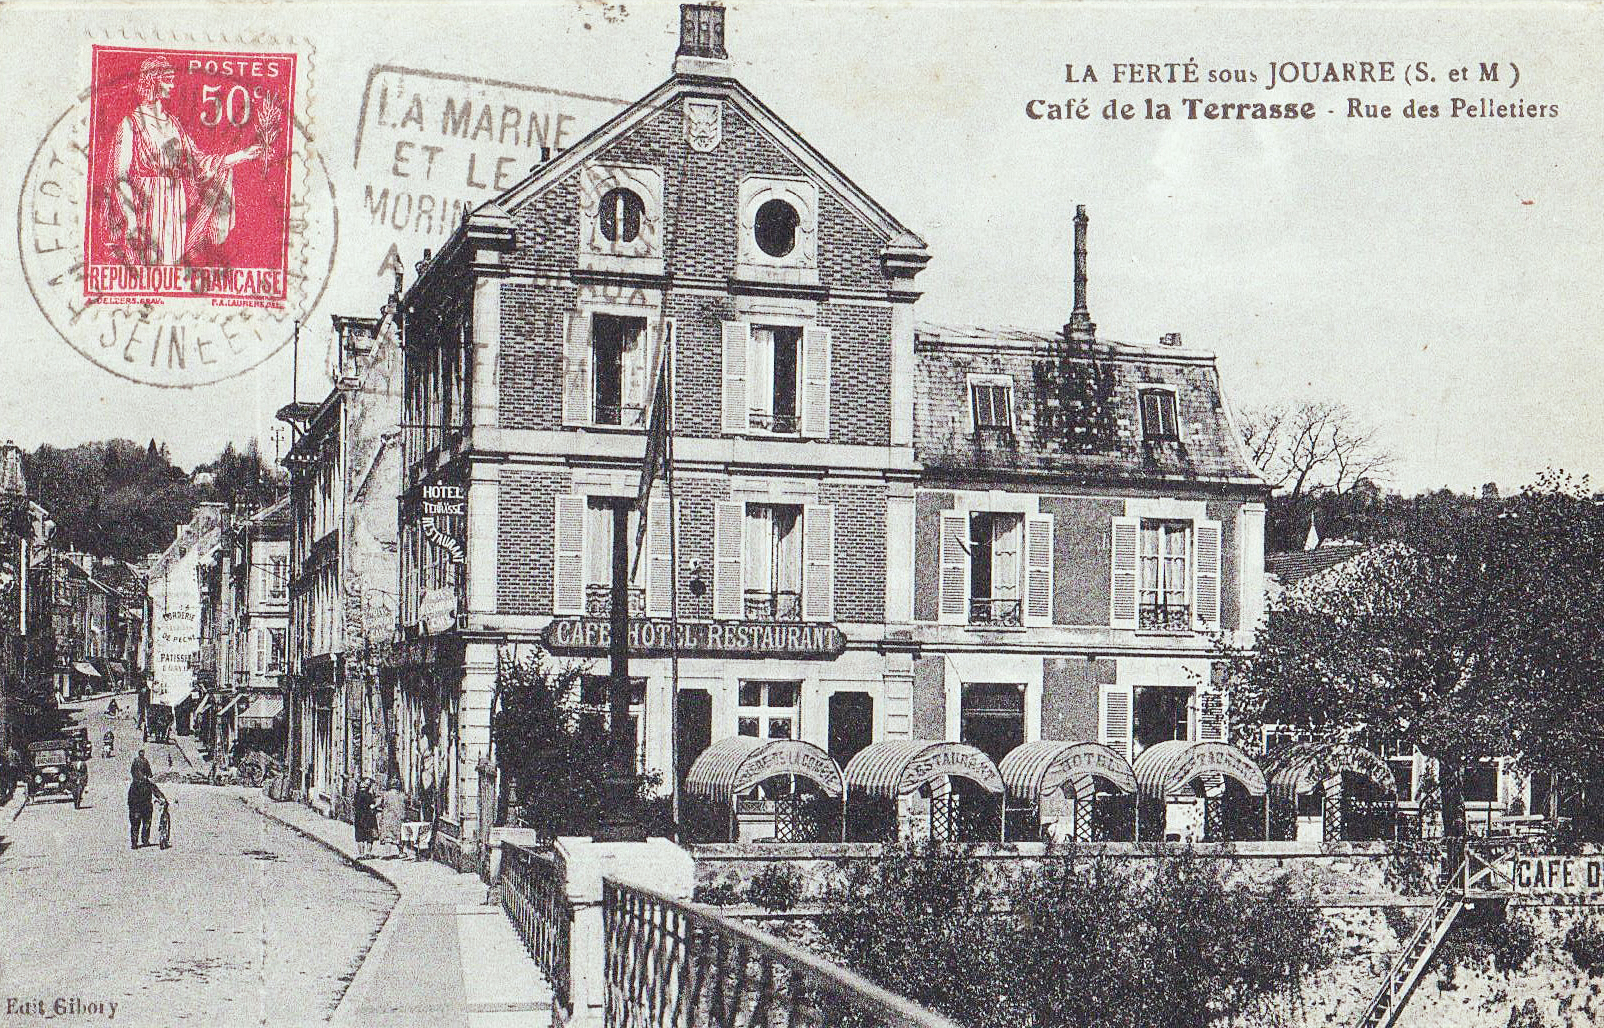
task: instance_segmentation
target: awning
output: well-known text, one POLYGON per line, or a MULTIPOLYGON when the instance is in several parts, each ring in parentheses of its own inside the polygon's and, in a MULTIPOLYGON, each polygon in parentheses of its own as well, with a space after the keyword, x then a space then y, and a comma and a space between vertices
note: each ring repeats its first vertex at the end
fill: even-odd
POLYGON ((249 705, 236 715, 236 726, 240 728, 249 728, 268 729, 273 727, 283 710, 283 696, 275 694, 257 694, 251 696, 249 705))
POLYGON ((203 714, 211 705, 214 698, 214 694, 208 693, 202 696, 190 714, 191 718, 197 718, 203 714))
POLYGON ((818 746, 799 740, 760 740, 752 737, 736 736, 715 741, 697 757, 687 775, 685 792, 723 807, 767 779, 781 775, 794 774, 811 781, 826 795, 839 798, 843 790, 842 772, 833 759, 818 746))
POLYGON ((1155 744, 1138 755, 1133 768, 1141 793, 1151 798, 1162 799, 1184 795, 1187 787, 1198 777, 1216 775, 1235 780, 1254 796, 1263 796, 1267 790, 1264 775, 1253 761, 1237 748, 1225 742, 1172 740, 1155 744))
POLYGON ((91 664, 83 661, 74 662, 73 668, 75 672, 86 676, 98 678, 103 677, 99 671, 91 664))
POLYGON ((849 792, 880 799, 894 799, 911 794, 926 783, 941 776, 953 775, 969 779, 989 792, 1000 794, 1004 791, 1003 780, 996 767, 985 753, 970 745, 958 742, 918 740, 888 740, 869 745, 852 758, 844 772, 845 783, 849 792))
POLYGON ((1294 745, 1276 758, 1267 777, 1273 798, 1279 802, 1288 803, 1295 802, 1297 796, 1312 791, 1326 780, 1345 771, 1357 774, 1376 784, 1390 797, 1397 797, 1397 783, 1392 769, 1380 755, 1351 744, 1310 742, 1294 745))
POLYGON ((217 709, 216 716, 220 719, 226 716, 236 708, 240 703, 246 699, 248 694, 242 693, 237 693, 227 698, 217 709))
POLYGON ((997 766, 1011 801, 1017 806, 1034 806, 1042 796, 1072 785, 1077 802, 1089 800, 1095 792, 1097 780, 1103 780, 1120 793, 1136 793, 1137 785, 1133 770, 1124 757, 1108 746, 1093 742, 1037 741, 1021 744, 1009 752, 997 766))

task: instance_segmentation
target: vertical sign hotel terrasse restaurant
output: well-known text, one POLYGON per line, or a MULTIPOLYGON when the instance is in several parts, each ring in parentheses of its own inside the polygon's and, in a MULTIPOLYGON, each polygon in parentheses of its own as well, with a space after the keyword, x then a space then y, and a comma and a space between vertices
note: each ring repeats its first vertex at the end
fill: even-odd
MULTIPOLYGON (((444 551, 453 566, 464 562, 465 490, 459 485, 431 485, 424 487, 419 527, 424 537, 434 546, 444 551)), ((420 597, 419 618, 428 632, 446 631, 454 624, 459 605, 458 591, 454 584, 447 584, 427 591, 420 597)))

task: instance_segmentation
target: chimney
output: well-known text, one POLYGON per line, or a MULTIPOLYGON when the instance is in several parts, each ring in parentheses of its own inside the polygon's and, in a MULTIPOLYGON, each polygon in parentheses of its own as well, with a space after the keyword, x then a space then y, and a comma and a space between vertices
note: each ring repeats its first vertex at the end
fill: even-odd
POLYGON ((1162 335, 1160 341, 1161 345, 1168 347, 1174 347, 1178 348, 1182 346, 1182 335, 1178 332, 1169 332, 1162 335))
POLYGON ((730 78, 729 56, 725 46, 725 11, 720 3, 687 3, 680 5, 680 35, 673 70, 676 75, 699 75, 730 78))
POLYGON ((1074 221, 1074 306, 1070 320, 1064 327, 1066 337, 1076 342, 1091 343, 1095 338, 1095 324, 1090 320, 1086 297, 1087 277, 1087 249, 1086 236, 1088 221, 1084 205, 1077 205, 1074 221))

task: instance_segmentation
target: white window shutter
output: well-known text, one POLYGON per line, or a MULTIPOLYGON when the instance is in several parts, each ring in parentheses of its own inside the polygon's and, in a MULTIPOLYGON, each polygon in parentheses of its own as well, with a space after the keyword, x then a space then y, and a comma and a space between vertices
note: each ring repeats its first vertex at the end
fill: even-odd
POLYGON ((1221 524, 1217 521, 1201 520, 1194 523, 1194 553, 1193 610, 1194 628, 1199 631, 1217 631, 1220 626, 1220 603, 1222 543, 1221 524))
POLYGON ((721 502, 716 505, 715 528, 715 554, 713 612, 716 618, 727 620, 740 620, 744 614, 742 552, 744 537, 745 504, 740 502, 721 502))
POLYGON ((1226 741, 1225 699, 1222 693, 1210 688, 1200 692, 1198 702, 1198 726, 1197 739, 1205 741, 1226 741))
POLYGON ((1111 627, 1134 629, 1138 624, 1137 608, 1140 532, 1140 523, 1138 518, 1117 517, 1112 520, 1111 543, 1111 627))
POLYGON ((1132 690, 1130 686, 1106 685, 1101 688, 1099 722, 1099 741, 1113 749, 1128 760, 1132 757, 1132 690))
POLYGON ((670 616, 672 609, 671 591, 673 587, 670 508, 667 498, 659 496, 648 500, 646 592, 647 612, 649 616, 670 616))
POLYGON ((829 435, 830 411, 831 333, 828 328, 809 326, 803 330, 803 391, 801 416, 802 422, 802 435, 809 438, 827 439, 829 435))
POLYGON ((585 545, 586 497, 582 495, 564 495, 555 498, 555 544, 553 582, 553 613, 561 615, 583 614, 585 610, 584 568, 585 545))
POLYGON ((750 340, 750 326, 745 322, 725 321, 722 330, 722 428, 725 433, 746 433, 750 427, 746 382, 748 351, 750 340))
POLYGON ((944 624, 966 624, 969 618, 969 518, 967 513, 946 511, 940 514, 938 620, 944 624))
POLYGON ((587 313, 578 312, 564 315, 564 366, 562 404, 563 425, 584 425, 592 422, 591 391, 591 356, 590 317, 587 313))
POLYGON ((809 621, 833 621, 834 543, 834 509, 831 505, 805 505, 803 516, 804 541, 803 618, 809 621))
POLYGON ((1052 579, 1054 548, 1054 519, 1052 514, 1031 514, 1026 517, 1024 623, 1028 625, 1046 626, 1053 623, 1053 590, 1052 579))

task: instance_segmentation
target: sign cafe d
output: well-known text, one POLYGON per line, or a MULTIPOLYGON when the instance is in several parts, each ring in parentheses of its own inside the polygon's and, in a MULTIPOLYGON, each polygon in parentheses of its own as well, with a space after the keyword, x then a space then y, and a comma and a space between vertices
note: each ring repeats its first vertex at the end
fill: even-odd
MULTIPOLYGON (((760 623, 742 622, 720 623, 679 622, 677 648, 683 656, 709 655, 832 659, 845 651, 845 636, 836 625, 825 623, 760 623)), ((586 655, 606 655, 611 636, 609 621, 589 618, 557 618, 543 632, 544 645, 553 652, 586 655)), ((657 619, 630 619, 628 644, 632 654, 662 656, 674 650, 673 622, 657 619)))
POLYGON ((464 547, 460 527, 466 515, 465 490, 459 485, 430 485, 424 487, 421 508, 420 528, 424 536, 447 553, 454 564, 464 561, 464 547))

